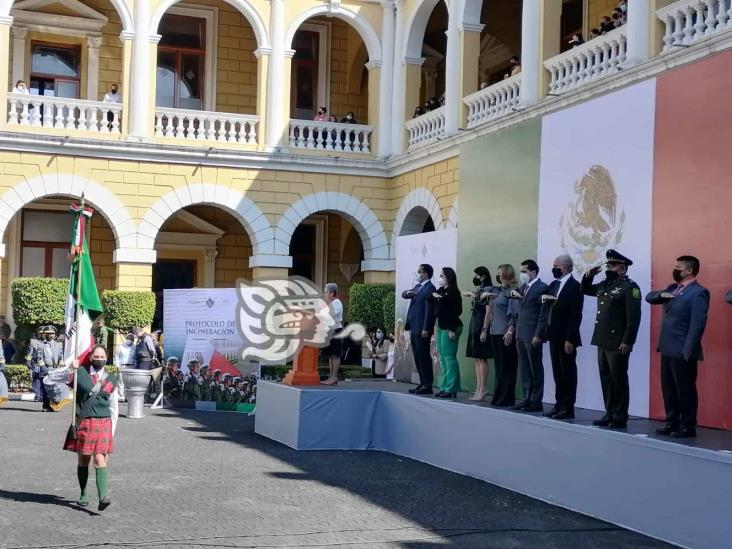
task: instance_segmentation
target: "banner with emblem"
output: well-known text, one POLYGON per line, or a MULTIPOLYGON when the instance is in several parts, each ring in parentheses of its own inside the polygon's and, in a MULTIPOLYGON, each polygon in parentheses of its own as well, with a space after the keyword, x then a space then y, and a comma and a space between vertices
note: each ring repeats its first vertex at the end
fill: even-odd
MULTIPOLYGON (((544 117, 542 121, 538 229, 538 261, 544 281, 551 282, 550 268, 556 256, 565 252, 573 258, 576 278, 580 280, 584 271, 604 262, 607 249, 615 249, 634 262, 627 275, 641 287, 636 297, 642 301, 642 319, 637 341, 630 358, 630 414, 648 417, 649 411, 650 308, 640 296, 650 289, 651 229, 655 106, 655 80, 650 80, 544 117)), ((597 299, 586 296, 581 334, 583 345, 578 351, 578 376, 577 407, 604 410, 597 362, 597 350, 591 344, 597 310, 597 299)), ((545 400, 551 401, 555 391, 550 359, 545 360, 545 400)), ((594 279, 598 283, 603 277, 602 272, 594 279)))

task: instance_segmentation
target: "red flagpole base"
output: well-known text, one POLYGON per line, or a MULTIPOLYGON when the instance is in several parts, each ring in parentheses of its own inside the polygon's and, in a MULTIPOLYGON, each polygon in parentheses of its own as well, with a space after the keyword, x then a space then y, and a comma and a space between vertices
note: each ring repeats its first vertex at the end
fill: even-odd
POLYGON ((305 346, 297 354, 293 362, 293 367, 285 376, 283 383, 289 385, 320 385, 320 376, 317 368, 319 352, 317 348, 305 346))

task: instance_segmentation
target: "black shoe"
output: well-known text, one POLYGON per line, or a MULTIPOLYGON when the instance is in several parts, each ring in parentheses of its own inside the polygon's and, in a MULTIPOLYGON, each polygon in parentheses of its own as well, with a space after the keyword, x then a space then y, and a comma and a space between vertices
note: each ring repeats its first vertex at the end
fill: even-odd
POLYGON ((433 389, 430 387, 422 387, 417 390, 416 390, 414 394, 419 395, 429 395, 433 394, 433 389))
POLYGON ((522 409, 528 405, 528 404, 525 400, 521 402, 517 403, 509 407, 510 410, 524 410, 522 409))
POLYGON ((443 394, 445 394, 444 391, 441 390, 433 395, 435 396, 433 397, 438 398, 442 398, 443 394))
POLYGON ((612 429, 626 429, 627 427, 627 420, 614 420, 610 421, 609 426, 612 429))
POLYGON ((442 392, 442 391, 436 395, 435 396, 435 397, 440 398, 455 398, 457 397, 457 393, 451 392, 453 393, 447 392, 442 392))
POLYGON ((536 405, 530 404, 521 408, 522 411, 529 412, 536 412, 544 410, 542 409, 544 408, 540 405, 536 405))
POLYGON ((676 426, 666 425, 665 427, 657 429, 655 431, 657 435, 670 435, 675 432, 679 430, 676 426))
POLYGON ((561 409, 555 407, 548 411, 542 413, 542 416, 552 418, 556 415, 560 413, 561 413, 561 409))
POLYGON ((418 392, 422 387, 422 385, 418 385, 418 386, 411 388, 410 388, 408 392, 411 394, 414 394, 418 392))
POLYGON ((558 420, 574 419, 575 417, 574 411, 565 411, 563 410, 553 415, 552 418, 558 420))
POLYGON ((98 511, 103 511, 110 506, 112 502, 110 496, 110 494, 108 494, 102 498, 99 502, 98 507, 98 511))
POLYGON ((604 417, 602 419, 596 420, 592 422, 593 426, 603 427, 607 427, 609 426, 611 422, 610 418, 604 417))
POLYGON ((673 438, 692 438, 696 437, 696 429, 680 429, 671 433, 670 436, 673 438))

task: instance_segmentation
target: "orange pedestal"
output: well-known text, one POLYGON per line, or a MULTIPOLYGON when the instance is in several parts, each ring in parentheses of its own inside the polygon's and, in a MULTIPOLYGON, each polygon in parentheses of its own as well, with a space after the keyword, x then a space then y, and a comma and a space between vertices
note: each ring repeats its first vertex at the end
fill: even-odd
POLYGON ((286 375, 283 381, 284 384, 293 385, 320 385, 320 377, 318 371, 318 361, 319 351, 317 348, 305 346, 299 352, 296 356, 293 363, 293 367, 286 375))

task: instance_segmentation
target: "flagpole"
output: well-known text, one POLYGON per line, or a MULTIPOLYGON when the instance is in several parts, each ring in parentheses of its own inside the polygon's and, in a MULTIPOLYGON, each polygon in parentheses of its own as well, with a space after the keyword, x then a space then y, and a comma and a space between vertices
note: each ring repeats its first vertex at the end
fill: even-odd
MULTIPOLYGON (((81 249, 76 259, 77 265, 76 284, 75 318, 74 323, 75 327, 74 340, 74 360, 78 359, 79 353, 79 320, 81 307, 80 302, 81 283, 82 273, 81 256, 84 252, 83 240, 85 239, 85 234, 82 234, 82 242, 81 249)), ((78 369, 74 374, 73 384, 72 413, 71 424, 73 428, 76 424, 76 403, 77 391, 78 369)), ((83 215, 85 204, 84 194, 82 191, 80 203, 80 215, 83 215)))

